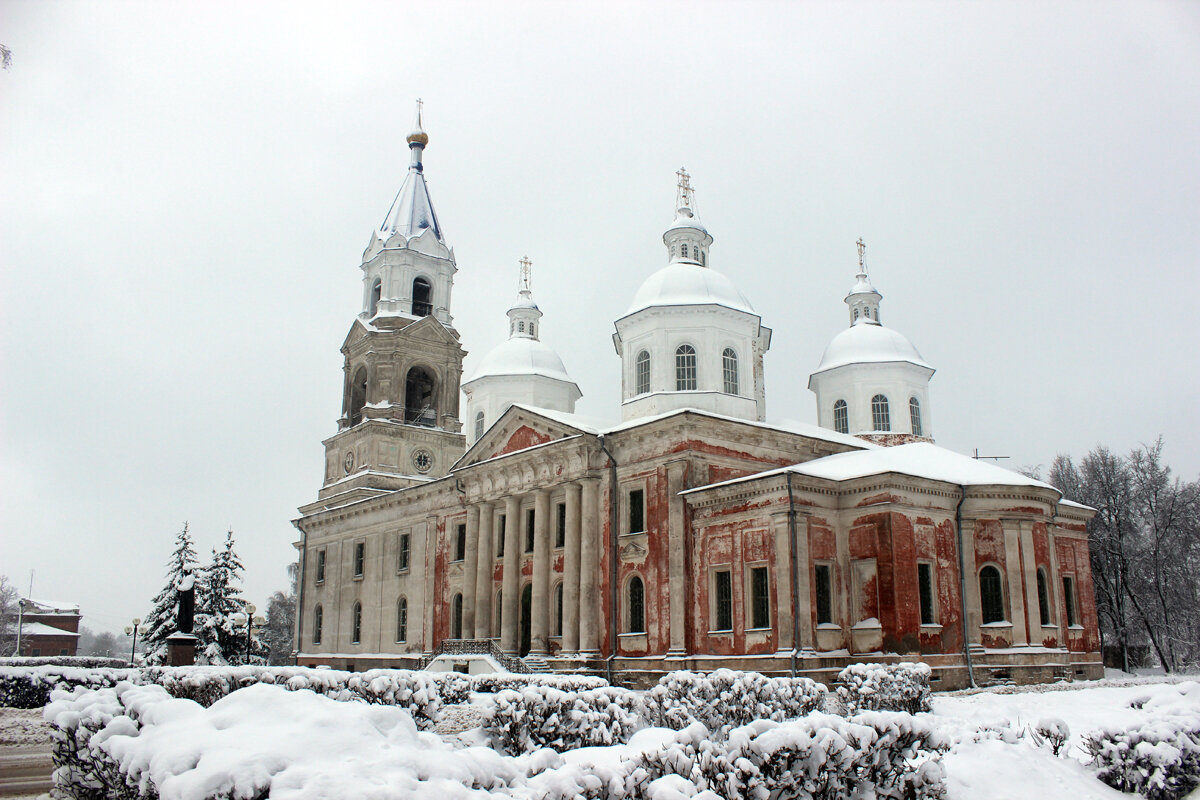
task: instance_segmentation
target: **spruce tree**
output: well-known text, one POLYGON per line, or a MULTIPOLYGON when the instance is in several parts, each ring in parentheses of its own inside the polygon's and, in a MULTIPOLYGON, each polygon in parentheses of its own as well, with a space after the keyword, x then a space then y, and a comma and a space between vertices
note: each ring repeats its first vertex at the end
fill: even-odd
POLYGON ((153 665, 166 663, 167 657, 167 638, 178 630, 177 584, 187 570, 194 572, 197 560, 187 522, 175 539, 175 549, 167 563, 166 585, 153 599, 153 609, 142 623, 147 631, 143 638, 145 662, 153 665))
MULTIPOLYGON (((223 547, 219 550, 214 548, 211 563, 204 568, 197 584, 197 605, 196 634, 200 640, 196 650, 209 665, 246 664, 246 624, 235 622, 234 615, 245 612, 246 600, 241 596, 239 585, 244 568, 234 549, 233 533, 229 530, 223 547)), ((250 663, 264 663, 266 648, 253 633, 250 642, 250 663)))

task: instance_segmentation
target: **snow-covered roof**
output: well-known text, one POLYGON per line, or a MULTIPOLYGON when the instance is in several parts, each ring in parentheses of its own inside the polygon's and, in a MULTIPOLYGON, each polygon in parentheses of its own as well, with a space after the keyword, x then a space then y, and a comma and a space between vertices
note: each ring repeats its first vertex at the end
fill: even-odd
POLYGON ((537 339, 521 337, 513 337, 501 343, 490 351, 482 360, 466 385, 485 377, 523 375, 538 375, 568 383, 574 383, 569 376, 562 361, 553 348, 537 339))
POLYGON ((925 362, 916 349, 905 336, 876 322, 860 319, 851 326, 837 334, 826 348, 816 373, 850 364, 869 363, 905 362, 933 370, 932 366, 925 362))
POLYGON ((79 603, 63 601, 43 600, 32 598, 25 598, 27 613, 51 613, 78 614, 80 610, 79 603))
POLYGON ((24 622, 21 626, 22 636, 36 635, 79 636, 79 634, 74 632, 55 627, 38 622, 24 622))
POLYGON ((704 486, 680 493, 684 494, 758 479, 772 475, 788 472, 836 481, 849 480, 874 475, 895 473, 953 484, 970 486, 985 485, 1023 486, 1056 490, 1048 484, 1013 471, 942 448, 926 441, 889 447, 880 447, 825 456, 811 461, 704 486))
POLYGON ((407 240, 419 236, 425 229, 432 229, 437 239, 444 242, 444 238, 430 199, 423 173, 411 167, 379 231, 380 239, 386 239, 397 233, 403 234, 407 240))
POLYGON ((726 276, 712 269, 688 262, 674 262, 648 277, 636 293, 626 315, 649 307, 687 305, 718 305, 753 314, 754 310, 749 301, 726 276))
POLYGON ((678 210, 671 225, 669 226, 668 231, 681 228, 689 228, 701 231, 707 234, 707 230, 690 209, 685 208, 678 210))

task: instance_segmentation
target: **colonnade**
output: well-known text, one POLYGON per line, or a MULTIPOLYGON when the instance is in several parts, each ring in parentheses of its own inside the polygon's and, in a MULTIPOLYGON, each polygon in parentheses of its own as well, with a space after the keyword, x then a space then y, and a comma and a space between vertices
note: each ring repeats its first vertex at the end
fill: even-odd
MULTIPOLYGON (((551 499, 554 488, 540 488, 523 495, 513 495, 468 505, 464 573, 462 628, 464 637, 499 638, 502 650, 515 654, 519 647, 522 582, 521 564, 526 552, 525 510, 532 504, 534 515, 530 625, 530 654, 548 655, 555 614, 552 601, 554 542, 558 525, 551 499), (496 564, 501 566, 499 630, 495 630, 496 564)), ((591 656, 599 654, 600 556, 599 479, 587 477, 564 485, 565 521, 562 581, 563 587, 561 653, 591 656)))

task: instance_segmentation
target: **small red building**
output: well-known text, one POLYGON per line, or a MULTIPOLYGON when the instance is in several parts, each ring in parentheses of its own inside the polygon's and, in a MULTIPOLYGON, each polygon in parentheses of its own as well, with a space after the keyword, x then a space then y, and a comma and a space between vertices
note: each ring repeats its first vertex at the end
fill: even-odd
POLYGON ((77 654, 81 614, 77 604, 29 599, 22 599, 20 646, 18 655, 34 657, 57 656, 73 656, 77 654))

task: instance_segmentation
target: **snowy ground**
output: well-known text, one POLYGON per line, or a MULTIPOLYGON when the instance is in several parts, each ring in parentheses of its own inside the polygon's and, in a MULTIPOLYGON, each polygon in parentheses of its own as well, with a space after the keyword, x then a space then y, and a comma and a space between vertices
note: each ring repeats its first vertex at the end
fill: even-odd
MULTIPOLYGON (((1084 734, 1104 726, 1131 726, 1166 706, 1200 718, 1200 689, 1195 678, 1124 676, 1093 682, 1026 687, 1010 687, 935 695, 932 715, 955 744, 943 759, 948 779, 948 800, 1010 800, 1033 798, 1069 798, 1079 800, 1133 798, 1104 786, 1087 767, 1081 741, 1084 734), (1033 728, 1046 718, 1060 718, 1070 729, 1066 752, 1061 757, 1015 733, 1033 728), (999 738, 980 738, 979 731, 1006 727, 1011 733, 999 738)), ((434 734, 419 734, 409 729, 401 739, 421 738, 421 771, 431 771, 451 783, 468 774, 501 768, 503 760, 484 746, 479 728, 485 696, 476 695, 472 704, 446 707, 434 734)), ((0 744, 4 749, 46 746, 49 740, 39 710, 0 709, 0 744)), ((290 723, 298 728, 320 728, 332 735, 317 750, 328 750, 315 761, 340 762, 355 750, 351 719, 301 722, 302 715, 290 723)), ((343 704, 319 702, 317 696, 284 695, 276 701, 281 704, 268 717, 286 716, 297 711, 292 699, 302 701, 309 714, 341 710, 356 717, 355 724, 367 723, 343 704)), ((392 728, 401 723, 396 709, 374 706, 364 735, 393 737, 392 728)), ((415 763, 391 765, 395 769, 411 779, 415 763)), ((286 745, 272 757, 293 761, 286 745)), ((577 762, 585 753, 576 750, 566 761, 577 762)), ((600 758, 599 748, 589 748, 588 759, 600 758)), ((615 759, 622 748, 608 748, 615 759)), ((637 737, 659 735, 649 729, 637 737)), ((1200 790, 1190 797, 1200 800, 1200 790)))

